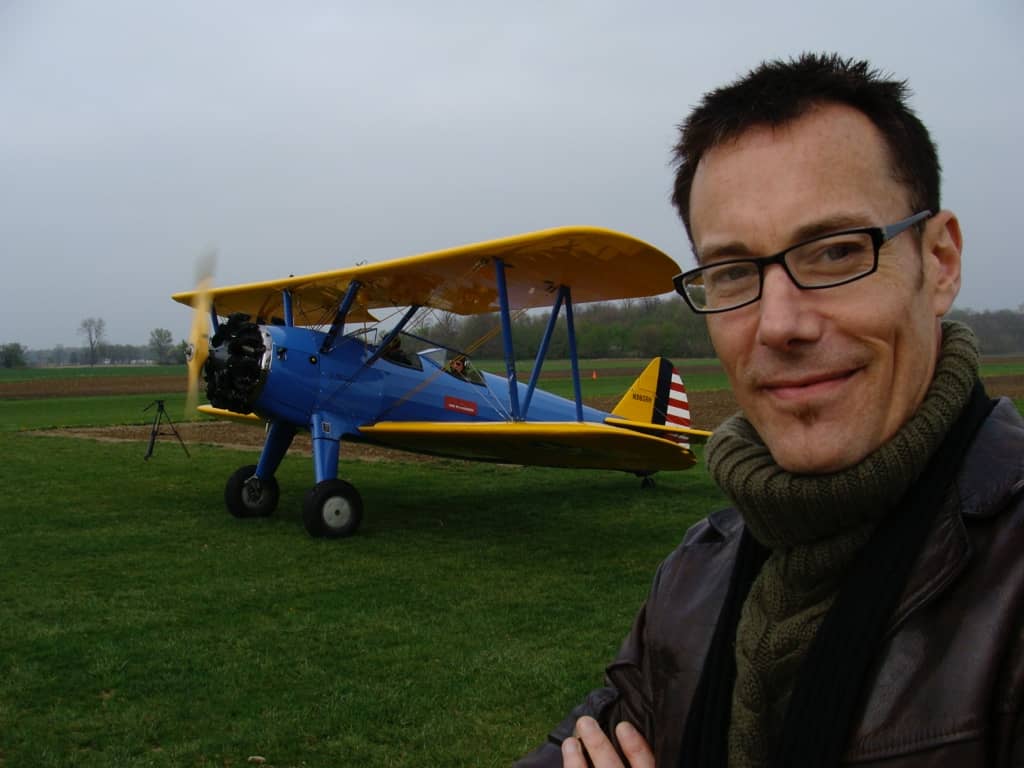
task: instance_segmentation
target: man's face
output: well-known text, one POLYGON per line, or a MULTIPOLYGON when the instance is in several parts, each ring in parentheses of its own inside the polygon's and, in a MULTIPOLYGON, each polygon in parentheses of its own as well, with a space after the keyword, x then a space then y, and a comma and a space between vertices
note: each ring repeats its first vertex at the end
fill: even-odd
MULTIPOLYGON (((950 307, 959 287, 960 230, 952 213, 942 212, 927 222, 925 233, 905 232, 882 247, 877 272, 859 281, 827 290, 798 290, 778 264, 765 269, 762 299, 749 306, 707 317, 711 339, 729 377, 738 402, 782 468, 798 473, 826 473, 854 465, 889 439, 919 406, 932 378, 940 340, 939 317, 950 307)), ((918 212, 909 209, 907 188, 893 178, 884 138, 862 113, 841 105, 823 105, 780 128, 757 127, 707 152, 698 166, 691 193, 691 229, 700 264, 731 257, 770 255, 811 236, 859 226, 886 226, 918 212)))

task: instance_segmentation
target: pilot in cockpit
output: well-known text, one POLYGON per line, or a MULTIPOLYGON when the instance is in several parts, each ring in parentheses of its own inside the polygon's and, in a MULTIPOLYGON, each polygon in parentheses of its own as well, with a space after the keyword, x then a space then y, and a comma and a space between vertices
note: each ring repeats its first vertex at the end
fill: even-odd
POLYGON ((409 356, 405 353, 401 346, 401 339, 396 335, 388 344, 382 353, 384 358, 403 365, 412 365, 412 361, 409 356))

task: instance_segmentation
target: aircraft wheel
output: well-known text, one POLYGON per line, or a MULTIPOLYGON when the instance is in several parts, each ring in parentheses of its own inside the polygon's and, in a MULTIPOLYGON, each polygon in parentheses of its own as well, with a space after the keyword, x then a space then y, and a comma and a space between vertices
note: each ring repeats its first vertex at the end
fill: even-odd
POLYGON ((277 505, 279 497, 279 487, 275 477, 271 476, 257 480, 255 477, 256 465, 248 465, 240 468, 229 477, 225 489, 225 503, 230 513, 237 518, 263 517, 271 515, 277 505))
POLYGON ((305 499, 303 511, 303 519, 306 530, 313 537, 337 538, 352 536, 361 524, 363 504, 360 495, 352 485, 339 479, 321 481, 309 491, 305 499))

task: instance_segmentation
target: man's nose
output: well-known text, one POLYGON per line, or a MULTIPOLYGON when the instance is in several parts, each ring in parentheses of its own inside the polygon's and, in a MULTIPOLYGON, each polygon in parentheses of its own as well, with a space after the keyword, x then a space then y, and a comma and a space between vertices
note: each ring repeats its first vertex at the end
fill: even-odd
POLYGON ((808 292, 799 288, 781 265, 774 264, 766 267, 763 276, 762 296, 758 303, 759 317, 756 341, 767 346, 777 348, 786 348, 803 341, 813 341, 819 332, 819 324, 814 313, 809 307, 808 292))

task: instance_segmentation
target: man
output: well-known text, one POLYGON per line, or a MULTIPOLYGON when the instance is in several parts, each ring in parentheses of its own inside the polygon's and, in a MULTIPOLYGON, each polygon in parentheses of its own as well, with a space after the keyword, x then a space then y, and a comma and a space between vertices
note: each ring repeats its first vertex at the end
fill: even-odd
POLYGON ((806 54, 795 60, 766 63, 735 83, 708 94, 682 126, 674 199, 696 254, 698 267, 676 278, 676 286, 693 309, 702 313, 742 412, 720 426, 707 447, 708 470, 736 505, 697 524, 658 570, 648 599, 607 675, 607 687, 594 691, 520 766, 751 766, 899 765, 916 766, 1024 765, 1024 423, 1010 401, 989 401, 978 381, 978 350, 969 329, 939 320, 951 306, 960 286, 961 231, 955 214, 940 208, 938 158, 926 129, 905 104, 906 88, 856 61, 806 54))

